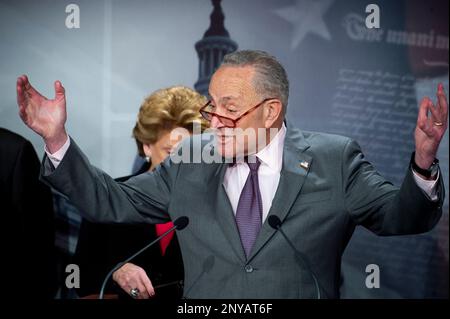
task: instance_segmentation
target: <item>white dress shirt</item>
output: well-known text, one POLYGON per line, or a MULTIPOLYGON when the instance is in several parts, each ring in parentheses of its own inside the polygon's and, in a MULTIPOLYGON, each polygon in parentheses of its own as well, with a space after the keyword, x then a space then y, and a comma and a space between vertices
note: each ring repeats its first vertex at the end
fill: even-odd
MULTIPOLYGON (((267 146, 255 154, 261 162, 258 172, 259 185, 262 199, 263 211, 262 222, 264 222, 268 214, 279 183, 282 166, 284 140, 286 133, 286 129, 285 124, 267 146)), ((236 213, 240 195, 250 171, 248 166, 245 162, 241 162, 227 168, 224 178, 223 184, 230 201, 234 214, 236 213)), ((414 179, 417 184, 432 201, 437 201, 436 186, 439 174, 435 180, 426 180, 421 177, 413 170, 414 179)), ((64 145, 56 152, 51 155, 45 146, 45 152, 56 169, 70 146, 70 138, 68 138, 64 145)))
MULTIPOLYGON (((286 131, 285 124, 274 137, 271 142, 254 155, 259 159, 261 163, 258 170, 258 177, 263 209, 262 216, 262 223, 266 218, 269 211, 279 183, 283 156, 283 148, 286 131)), ((223 184, 230 201, 234 214, 236 213, 240 195, 250 172, 248 165, 244 162, 239 162, 232 166, 228 167, 224 177, 223 184)))

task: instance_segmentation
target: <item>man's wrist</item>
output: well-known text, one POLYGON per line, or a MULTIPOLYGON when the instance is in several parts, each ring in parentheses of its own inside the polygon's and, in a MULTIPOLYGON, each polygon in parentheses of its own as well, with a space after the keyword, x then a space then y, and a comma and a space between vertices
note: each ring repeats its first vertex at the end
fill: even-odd
POLYGON ((414 157, 413 158, 416 165, 420 168, 426 170, 430 168, 430 167, 433 163, 435 159, 435 156, 422 156, 416 151, 412 154, 414 154, 414 157))
POLYGON ((421 177, 426 180, 433 180, 437 177, 438 167, 439 162, 434 156, 430 159, 423 160, 420 156, 417 155, 417 151, 412 154, 411 161, 411 166, 414 171, 415 172, 421 177))
POLYGON ((57 152, 66 142, 68 138, 67 132, 63 131, 64 132, 60 134, 56 137, 44 139, 45 144, 47 149, 50 154, 53 154, 57 152))

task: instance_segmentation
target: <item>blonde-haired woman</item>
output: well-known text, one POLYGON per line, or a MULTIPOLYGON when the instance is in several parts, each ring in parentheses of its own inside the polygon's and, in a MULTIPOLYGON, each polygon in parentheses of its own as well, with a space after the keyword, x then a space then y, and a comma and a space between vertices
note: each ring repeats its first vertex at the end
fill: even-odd
MULTIPOLYGON (((199 113, 200 108, 206 103, 206 99, 198 93, 186 87, 178 86, 158 90, 145 99, 140 108, 137 121, 133 131, 139 155, 148 159, 136 174, 116 179, 120 181, 124 181, 132 176, 154 170, 173 150, 181 140, 181 134, 171 134, 176 130, 181 129, 192 134, 196 124, 201 131, 209 126, 199 113)), ((84 279, 78 292, 80 296, 98 293, 103 278, 113 266, 170 228, 172 223, 156 225, 99 225, 83 221, 80 232, 75 261, 80 264, 80 271, 84 271, 84 279)), ((150 297, 173 298, 180 298, 182 293, 183 268, 180 249, 174 232, 160 241, 160 246, 154 246, 137 258, 131 263, 127 263, 113 274, 113 280, 120 289, 109 287, 109 292, 116 292, 120 295, 127 295, 137 299, 145 299, 150 297)))

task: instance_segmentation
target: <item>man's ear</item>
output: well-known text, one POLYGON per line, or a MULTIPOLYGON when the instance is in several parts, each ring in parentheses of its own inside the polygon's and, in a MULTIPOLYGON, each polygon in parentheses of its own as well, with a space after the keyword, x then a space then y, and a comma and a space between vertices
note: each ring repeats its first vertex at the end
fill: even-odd
POLYGON ((272 127, 274 123, 282 117, 283 109, 281 101, 277 99, 273 99, 269 101, 265 105, 264 109, 265 127, 268 128, 272 127))

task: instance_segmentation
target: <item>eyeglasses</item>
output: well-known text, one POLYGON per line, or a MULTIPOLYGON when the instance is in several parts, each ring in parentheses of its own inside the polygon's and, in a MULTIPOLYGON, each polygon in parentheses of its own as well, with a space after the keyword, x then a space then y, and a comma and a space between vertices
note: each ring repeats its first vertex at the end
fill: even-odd
POLYGON ((236 127, 237 122, 257 108, 262 105, 266 102, 275 98, 266 98, 258 104, 253 107, 252 107, 238 117, 234 119, 220 115, 214 112, 208 111, 205 109, 209 107, 215 107, 211 105, 211 100, 206 103, 200 110, 200 112, 204 119, 210 122, 214 116, 217 117, 220 122, 227 127, 234 128, 236 127))

